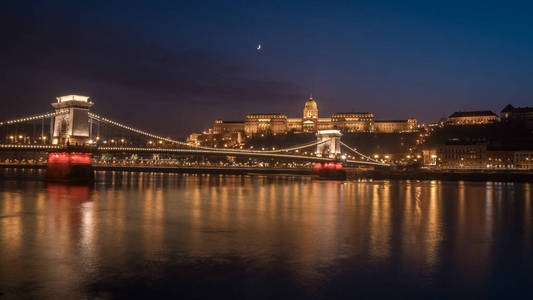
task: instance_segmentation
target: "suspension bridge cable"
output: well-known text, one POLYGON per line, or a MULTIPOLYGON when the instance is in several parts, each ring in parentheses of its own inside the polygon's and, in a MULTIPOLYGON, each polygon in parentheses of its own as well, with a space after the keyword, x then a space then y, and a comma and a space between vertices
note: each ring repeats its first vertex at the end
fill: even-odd
POLYGON ((44 119, 53 117, 67 113, 67 111, 56 111, 58 112, 46 113, 44 114, 27 117, 13 120, 3 121, 0 122, 0 126, 4 126, 14 124, 26 122, 31 121, 44 119))
POLYGON ((346 144, 344 142, 340 141, 340 144, 344 146, 351 151, 361 156, 362 157, 367 159, 373 162, 381 164, 382 163, 360 152, 355 149, 352 148, 346 144))
POLYGON ((163 137, 141 130, 120 123, 97 115, 89 112, 89 117, 112 125, 124 129, 143 135, 156 139, 188 147, 200 149, 207 150, 222 152, 234 152, 257 153, 277 153, 298 150, 309 147, 314 146, 325 143, 331 140, 318 141, 292 147, 274 150, 255 150, 233 149, 223 149, 212 147, 201 146, 197 145, 193 145, 183 142, 163 137))

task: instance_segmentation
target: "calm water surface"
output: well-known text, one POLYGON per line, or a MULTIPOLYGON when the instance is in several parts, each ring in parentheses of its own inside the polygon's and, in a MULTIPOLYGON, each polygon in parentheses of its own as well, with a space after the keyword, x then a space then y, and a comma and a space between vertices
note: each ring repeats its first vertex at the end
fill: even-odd
POLYGON ((533 298, 533 184, 420 181, 314 181, 305 177, 204 176, 130 173, 98 173, 94 188, 46 184, 38 179, 42 174, 18 174, 0 169, 0 298, 54 299, 209 298, 255 299, 390 298, 533 298))

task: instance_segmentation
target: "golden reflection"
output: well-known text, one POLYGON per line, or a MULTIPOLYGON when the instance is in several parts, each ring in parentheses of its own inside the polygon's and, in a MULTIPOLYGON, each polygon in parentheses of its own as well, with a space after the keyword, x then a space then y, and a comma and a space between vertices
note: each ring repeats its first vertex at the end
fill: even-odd
POLYGON ((440 214, 441 210, 439 206, 440 202, 438 195, 439 184, 435 181, 431 181, 430 186, 429 205, 427 215, 428 213, 427 229, 425 230, 426 234, 424 238, 427 242, 426 245, 425 254, 426 262, 427 266, 434 267, 437 261, 438 257, 438 247, 440 242, 442 238, 441 228, 442 220, 440 220, 440 214))
POLYGON ((390 254, 391 225, 390 222, 391 215, 390 182, 385 182, 382 184, 373 184, 371 211, 370 216, 371 216, 369 232, 370 232, 370 246, 369 244, 370 255, 377 260, 385 260, 390 254))
POLYGON ((90 271, 96 258, 96 229, 90 224, 94 224, 94 217, 84 219, 84 213, 91 215, 90 188, 86 186, 69 186, 57 184, 48 184, 46 187, 47 209, 44 213, 46 217, 46 224, 44 230, 36 236, 35 242, 38 246, 36 260, 40 267, 35 270, 42 278, 46 278, 49 282, 49 288, 48 293, 71 293, 79 283, 82 274, 78 270, 83 269, 90 271), (89 223, 89 228, 85 227, 84 220, 89 223), (88 210, 84 210, 86 205, 90 206, 88 210))
POLYGON ((3 195, 1 203, 0 222, 0 241, 4 250, 3 255, 7 255, 6 259, 15 259, 19 254, 21 244, 21 240, 23 237, 23 230, 21 221, 22 205, 22 198, 20 193, 8 193, 3 195))
POLYGON ((495 191, 491 182, 483 183, 470 183, 466 184, 461 182, 459 186, 460 203, 458 215, 457 232, 455 236, 454 262, 457 268, 463 269, 458 280, 464 280, 468 278, 473 283, 480 283, 487 274, 489 268, 491 249, 493 213, 492 204, 495 191))
POLYGON ((95 266, 97 265, 97 248, 98 240, 97 242, 98 232, 98 219, 95 210, 97 211, 97 204, 93 201, 82 204, 80 209, 82 215, 81 219, 80 234, 80 253, 83 258, 82 261, 84 264, 86 269, 89 269, 96 272, 95 266))
POLYGON ((148 189, 146 190, 142 199, 140 199, 142 204, 141 210, 143 219, 143 244, 146 250, 144 254, 150 259, 153 260, 158 259, 161 252, 165 251, 164 238, 164 212, 165 208, 163 190, 159 188, 155 189, 148 189))
POLYGON ((424 271, 425 272, 432 272, 438 263, 438 257, 439 247, 442 240, 442 219, 440 207, 441 201, 440 191, 441 189, 441 183, 437 181, 421 182, 412 181, 405 184, 405 205, 398 209, 403 209, 402 230, 397 233, 401 235, 402 245, 402 255, 401 259, 406 269, 412 269, 416 272, 424 271))

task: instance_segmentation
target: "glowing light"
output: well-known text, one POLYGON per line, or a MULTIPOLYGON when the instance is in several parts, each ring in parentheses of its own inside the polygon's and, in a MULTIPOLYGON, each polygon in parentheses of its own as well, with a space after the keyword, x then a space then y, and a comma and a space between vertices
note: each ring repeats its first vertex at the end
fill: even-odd
POLYGON ((320 130, 319 129, 318 134, 341 134, 340 130, 320 130))
POLYGON ((89 97, 85 96, 77 95, 65 95, 67 96, 56 97, 59 103, 70 101, 79 101, 88 102, 89 97))

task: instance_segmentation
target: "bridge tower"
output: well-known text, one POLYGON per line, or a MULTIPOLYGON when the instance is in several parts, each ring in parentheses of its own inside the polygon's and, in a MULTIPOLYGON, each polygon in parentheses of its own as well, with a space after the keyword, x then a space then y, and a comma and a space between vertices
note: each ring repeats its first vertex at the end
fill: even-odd
POLYGON ((341 153, 340 148, 340 139, 342 135, 340 130, 332 129, 334 130, 319 130, 317 133, 317 142, 320 142, 317 145, 316 153, 322 155, 327 150, 330 158, 338 157, 341 153), (329 141, 330 142, 324 142, 329 141))
POLYGON ((52 143, 61 145, 65 144, 76 145, 84 145, 88 142, 89 136, 89 109, 95 104, 89 101, 89 97, 77 95, 66 95, 68 96, 57 97, 57 103, 50 104, 55 108, 56 112, 65 112, 55 117, 52 143))

